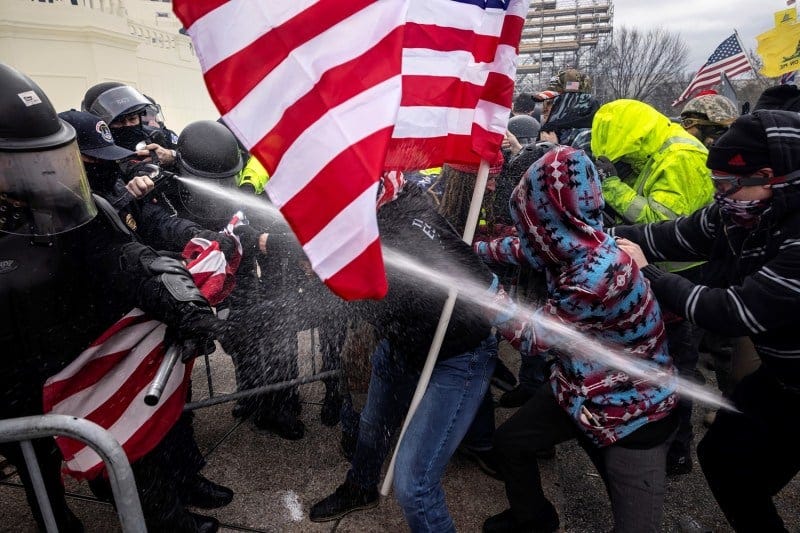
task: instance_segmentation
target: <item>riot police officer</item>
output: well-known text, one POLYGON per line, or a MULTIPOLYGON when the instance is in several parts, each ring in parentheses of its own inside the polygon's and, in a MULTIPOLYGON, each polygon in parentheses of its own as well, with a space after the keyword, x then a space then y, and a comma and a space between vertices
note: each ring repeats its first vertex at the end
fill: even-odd
POLYGON ((152 105, 150 100, 134 88, 119 82, 104 82, 95 85, 88 89, 81 104, 81 110, 86 111, 98 116, 106 122, 111 129, 116 144, 125 148, 136 151, 138 156, 170 168, 175 162, 175 153, 171 136, 166 135, 163 128, 156 128, 143 124, 142 117, 152 105), (138 149, 141 142, 145 143, 144 148, 138 149))
MULTIPOLYGON (((0 418, 42 414, 42 383, 77 356, 108 327, 135 306, 169 326, 182 337, 206 340, 222 334, 223 329, 182 264, 136 242, 105 200, 91 194, 82 165, 73 127, 58 118, 47 96, 29 77, 6 65, 0 64, 0 213, 0 343, 3 347, 0 369, 4 379, 0 394, 0 418)), ((57 523, 63 531, 82 531, 82 525, 67 507, 60 478, 61 455, 51 438, 37 440, 34 446, 57 523)), ((19 447, 15 444, 0 445, 0 452, 14 465, 22 479, 35 520, 41 528, 45 527, 19 447)), ((148 527, 185 531, 214 531, 216 521, 196 520, 184 510, 166 519, 155 516, 148 527)))

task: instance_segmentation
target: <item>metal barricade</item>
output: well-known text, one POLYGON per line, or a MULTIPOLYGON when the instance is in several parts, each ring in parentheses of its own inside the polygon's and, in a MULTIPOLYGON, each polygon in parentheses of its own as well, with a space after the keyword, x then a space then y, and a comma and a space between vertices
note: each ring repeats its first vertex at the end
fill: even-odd
POLYGON ((317 349, 316 333, 318 328, 312 328, 310 339, 311 369, 311 375, 289 380, 273 383, 259 387, 224 394, 216 395, 214 391, 210 359, 208 355, 204 357, 206 377, 209 397, 188 403, 184 406, 185 411, 195 410, 262 394, 331 378, 337 378, 341 376, 341 369, 318 372, 316 363, 317 349))
POLYGON ((98 454, 105 464, 123 532, 128 533, 142 533, 147 532, 133 474, 126 455, 119 443, 105 429, 90 421, 66 415, 50 414, 0 420, 0 443, 5 443, 19 441, 44 521, 48 532, 58 531, 54 516, 34 452, 31 439, 55 436, 64 436, 81 441, 89 446, 98 454))

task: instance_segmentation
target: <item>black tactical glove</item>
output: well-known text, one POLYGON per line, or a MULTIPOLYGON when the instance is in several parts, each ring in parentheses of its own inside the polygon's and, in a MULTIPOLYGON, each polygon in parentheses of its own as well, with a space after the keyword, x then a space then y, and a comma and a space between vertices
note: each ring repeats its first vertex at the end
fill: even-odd
POLYGON ((249 225, 242 225, 234 228, 234 233, 239 239, 242 246, 243 258, 245 261, 260 252, 259 245, 259 241, 260 237, 263 232, 261 232, 249 225))
POLYGON ((203 229, 195 233, 194 237, 198 237, 217 242, 227 261, 230 262, 236 252, 236 243, 230 236, 223 233, 215 232, 207 229, 203 229))
POLYGON ((601 182, 605 181, 609 177, 614 176, 618 176, 618 172, 615 166, 608 158, 604 156, 600 156, 593 161, 595 165, 601 182))
POLYGON ((190 274, 182 262, 168 257, 158 257, 146 266, 151 276, 140 285, 139 302, 142 309, 168 326, 167 343, 179 342, 184 346, 183 355, 185 359, 214 352, 213 340, 223 335, 227 328, 226 322, 217 319, 207 301, 195 284, 190 274))

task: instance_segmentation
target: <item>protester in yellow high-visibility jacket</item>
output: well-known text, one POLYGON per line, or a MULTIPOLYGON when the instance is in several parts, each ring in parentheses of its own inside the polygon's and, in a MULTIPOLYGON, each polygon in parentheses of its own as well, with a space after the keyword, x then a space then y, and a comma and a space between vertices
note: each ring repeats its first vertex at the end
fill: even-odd
POLYGON ((626 223, 644 223, 672 219, 689 214, 711 202, 714 192, 706 162, 708 151, 700 142, 680 126, 648 105, 635 100, 617 100, 604 105, 597 112, 593 120, 591 145, 593 154, 598 160, 598 171, 606 176, 602 183, 602 191, 606 204, 626 223), (630 167, 630 175, 624 175, 623 167, 630 167))
MULTIPOLYGON (((617 223, 646 223, 674 219, 682 215, 688 215, 713 201, 714 188, 706 163, 708 151, 704 145, 682 127, 647 104, 632 100, 617 100, 602 106, 593 118, 591 147, 602 182, 602 190, 606 205, 617 214, 617 223)), ((665 318, 670 354, 681 376, 693 379, 699 355, 698 350, 701 333, 684 320, 665 318)), ((687 474, 692 468, 691 447, 692 434, 690 401, 682 399, 676 409, 679 420, 679 428, 667 456, 667 475, 687 474)), ((662 268, 694 280, 699 276, 699 263, 673 263, 661 263, 662 268)))

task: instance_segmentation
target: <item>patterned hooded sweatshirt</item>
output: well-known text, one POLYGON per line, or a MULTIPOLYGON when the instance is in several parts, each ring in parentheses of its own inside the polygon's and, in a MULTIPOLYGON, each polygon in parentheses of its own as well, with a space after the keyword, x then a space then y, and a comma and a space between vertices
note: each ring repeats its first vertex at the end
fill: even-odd
POLYGON ((620 250, 613 239, 602 230, 603 202, 596 170, 583 151, 560 146, 550 151, 530 167, 513 193, 510 204, 519 237, 509 237, 489 243, 476 243, 475 249, 485 260, 528 264, 546 272, 548 295, 546 302, 531 316, 497 321, 501 332, 525 355, 555 356, 550 382, 557 401, 596 444, 605 446, 613 444, 646 424, 666 417, 677 402, 672 386, 658 386, 608 367, 592 359, 591 354, 566 353, 559 338, 541 325, 542 320, 555 319, 594 337, 607 345, 618 348, 624 355, 649 361, 668 373, 674 373, 667 349, 661 313, 647 282, 629 256, 620 250))

